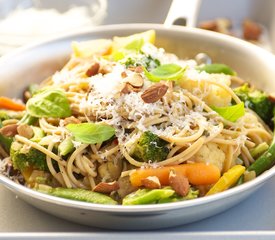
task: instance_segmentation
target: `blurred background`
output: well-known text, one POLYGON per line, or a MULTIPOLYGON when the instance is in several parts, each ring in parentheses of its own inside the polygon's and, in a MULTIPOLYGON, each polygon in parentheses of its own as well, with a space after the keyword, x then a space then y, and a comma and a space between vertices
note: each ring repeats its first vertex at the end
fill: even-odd
POLYGON ((190 27, 198 27, 231 35, 250 41, 270 51, 275 52, 275 16, 273 13, 275 9, 275 0, 269 0, 202 0, 140 0, 136 1, 120 0, 14 0, 0 0, 0 55, 3 55, 16 48, 39 40, 79 30, 83 30, 98 25, 129 23, 167 23, 167 15, 171 18, 171 23, 182 25, 186 24, 190 27), (174 4, 174 8, 170 7, 174 4))

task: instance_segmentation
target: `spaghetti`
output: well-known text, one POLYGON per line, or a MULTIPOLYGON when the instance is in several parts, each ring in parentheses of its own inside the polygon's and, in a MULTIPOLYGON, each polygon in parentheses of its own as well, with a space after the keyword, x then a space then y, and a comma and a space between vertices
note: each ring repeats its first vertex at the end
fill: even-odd
MULTIPOLYGON (((34 126, 43 132, 43 136, 38 140, 33 140, 23 135, 16 134, 13 139, 28 148, 34 148, 46 156, 47 171, 50 175, 52 186, 93 190, 99 183, 117 181, 130 175, 133 170, 139 168, 159 168, 197 162, 215 165, 222 174, 234 166, 241 163, 248 168, 255 160, 250 153, 251 149, 264 142, 270 144, 273 136, 270 130, 254 112, 246 108, 244 114, 235 121, 230 120, 213 110, 213 105, 224 108, 243 103, 231 87, 231 79, 240 79, 236 77, 231 77, 221 73, 198 72, 195 60, 181 60, 146 41, 139 50, 124 48, 123 57, 117 60, 114 56, 115 52, 109 55, 99 56, 96 52, 89 57, 73 54, 66 66, 41 84, 40 89, 58 89, 64 91, 72 114, 68 117, 55 118, 48 116, 39 117, 34 126), (70 124, 77 125, 83 123, 96 123, 114 128, 115 134, 104 141, 85 142, 78 140, 68 128, 70 124), (143 159, 135 153, 135 149, 146 131, 152 134, 165 144, 166 156, 162 160, 143 159), (153 69, 173 64, 184 70, 184 74, 172 81, 164 77, 158 82, 169 89, 161 96, 155 96, 159 91, 152 91, 150 96, 144 96, 145 91, 157 85, 145 71, 154 73, 153 69), (67 139, 71 140, 72 150, 63 156, 58 149, 60 145, 67 139), (99 65, 98 69, 91 73, 94 64, 99 65), (144 101, 145 97, 156 100, 150 101, 144 101)), ((25 184, 32 188, 37 183, 25 178, 25 184)), ((0 154, 7 159, 7 154, 0 145, 0 154)), ((38 170, 31 167, 32 172, 38 170)), ((155 141, 155 147, 160 148, 155 141)))

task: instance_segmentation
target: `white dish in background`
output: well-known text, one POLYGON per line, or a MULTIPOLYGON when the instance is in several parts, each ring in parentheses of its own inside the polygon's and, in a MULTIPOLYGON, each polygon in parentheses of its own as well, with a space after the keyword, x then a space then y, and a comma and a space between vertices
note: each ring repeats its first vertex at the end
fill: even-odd
POLYGON ((264 0, 260 1, 256 0, 241 0, 243 1, 235 0, 228 1, 224 0, 202 0, 200 10, 198 16, 197 23, 202 22, 200 21, 210 20, 218 18, 227 18, 232 21, 233 29, 233 33, 235 33, 237 37, 241 37, 241 29, 242 21, 246 19, 250 19, 258 23, 263 26, 263 33, 259 45, 260 46, 268 50, 271 50, 274 54, 275 50, 275 17, 274 13, 275 7, 275 1, 271 0, 264 0))
MULTIPOLYGON (((116 35, 123 36, 151 29, 157 30, 157 45, 164 47, 168 51, 175 52, 181 57, 193 57, 200 52, 206 52, 215 62, 222 62, 229 65, 238 72, 241 77, 254 81, 270 91, 275 90, 275 85, 271 82, 275 74, 275 56, 260 48, 235 38, 203 30, 179 27, 165 28, 161 25, 154 25, 138 24, 136 25, 119 25, 96 27, 90 31, 83 31, 19 50, 0 59, 0 95, 20 96, 22 91, 29 83, 41 80, 60 67, 70 52, 70 44, 72 40, 82 40, 98 38, 110 38, 116 35), (258 66, 252 69, 251 66, 258 66)), ((252 181, 218 194, 198 199, 168 204, 163 204, 132 206, 113 206, 93 204, 58 198, 37 192, 15 183, 4 176, 0 176, 0 181, 24 200, 36 207, 56 216, 72 221, 88 225, 116 229, 154 229, 180 225, 200 220, 226 210, 249 196, 258 189, 270 178, 275 174, 274 167, 252 181)))
POLYGON ((59 1, 51 0, 14 0, 8 1, 4 0, 0 0, 1 9, 0 10, 0 55, 2 55, 13 49, 42 39, 46 37, 55 36, 73 31, 78 30, 97 25, 100 25, 106 16, 107 10, 107 0, 82 0, 78 1, 72 0, 63 0, 59 1))

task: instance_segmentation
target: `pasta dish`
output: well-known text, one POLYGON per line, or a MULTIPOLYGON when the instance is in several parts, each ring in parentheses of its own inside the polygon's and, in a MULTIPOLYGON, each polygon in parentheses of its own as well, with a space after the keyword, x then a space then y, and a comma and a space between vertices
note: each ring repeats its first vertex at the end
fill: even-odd
POLYGON ((255 88, 240 78, 234 70, 222 63, 204 64, 195 59, 180 59, 175 55, 155 46, 155 31, 151 30, 129 36, 110 39, 99 39, 72 43, 72 53, 70 59, 63 68, 38 85, 33 84, 26 90, 22 101, 0 96, 0 143, 1 173, 19 183, 38 191, 64 198, 102 204, 120 204, 127 205, 167 203, 192 199, 218 193, 251 180, 273 166, 275 150, 272 140, 274 98, 266 93, 255 88))

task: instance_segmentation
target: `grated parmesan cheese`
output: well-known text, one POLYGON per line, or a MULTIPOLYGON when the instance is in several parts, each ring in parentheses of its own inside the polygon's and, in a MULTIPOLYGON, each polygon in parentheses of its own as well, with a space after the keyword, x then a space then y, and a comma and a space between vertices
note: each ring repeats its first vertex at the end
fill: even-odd
MULTIPOLYGON (((144 81, 144 85, 139 92, 131 92, 127 94, 122 94, 121 91, 125 84, 127 78, 123 77, 126 72, 127 77, 131 77, 135 73, 126 67, 124 63, 125 59, 117 62, 111 62, 104 58, 92 59, 103 67, 108 66, 111 71, 105 74, 100 73, 85 79, 89 84, 89 91, 85 93, 85 97, 75 96, 76 101, 73 103, 78 105, 79 112, 92 121, 101 121, 113 126, 116 130, 116 135, 120 144, 124 144, 129 152, 142 132, 149 131, 165 138, 180 136, 183 131, 185 136, 190 136, 197 131, 197 126, 201 125, 210 137, 218 133, 220 128, 218 123, 222 120, 215 112, 204 112, 204 102, 210 101, 208 97, 224 89, 220 88, 204 82, 208 80, 220 82, 228 86, 230 85, 230 77, 222 74, 209 74, 205 72, 198 72, 195 68, 197 63, 193 60, 180 60, 173 54, 169 54, 151 44, 144 44, 142 48, 142 53, 134 53, 128 56, 138 61, 143 61, 145 56, 149 56, 153 59, 157 59, 161 64, 170 63, 176 63, 186 68, 184 77, 180 84, 173 87, 173 101, 157 101, 153 103, 145 103, 141 97, 143 91, 153 84, 142 72, 141 75, 144 81), (199 103, 192 102, 192 108, 187 104, 185 94, 188 90, 203 101, 199 103), (153 116, 158 116, 170 119, 159 124, 147 125, 148 119, 153 116), (139 130, 137 134, 132 135, 127 133, 127 128, 135 128, 139 130)), ((89 66, 90 62, 86 64, 79 64, 71 70, 64 69, 53 76, 53 82, 57 85, 69 83, 77 84, 78 82, 83 81, 83 75, 80 74, 89 66)), ((246 140, 245 136, 240 135, 237 141, 239 145, 243 145, 246 140)), ((77 143, 73 144, 77 147, 77 143)), ((224 96, 217 96, 223 98, 224 96)))

